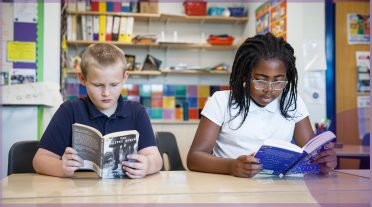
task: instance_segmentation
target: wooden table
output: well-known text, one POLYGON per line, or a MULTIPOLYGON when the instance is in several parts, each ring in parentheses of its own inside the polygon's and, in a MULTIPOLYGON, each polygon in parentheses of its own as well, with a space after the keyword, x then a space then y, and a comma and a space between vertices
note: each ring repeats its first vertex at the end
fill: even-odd
POLYGON ((352 175, 357 176, 368 178, 370 178, 370 174, 371 174, 370 170, 364 169, 366 170, 336 170, 336 172, 341 173, 348 174, 352 175))
POLYGON ((370 183, 368 178, 361 177, 348 174, 334 172, 333 174, 325 176, 318 176, 314 175, 308 176, 299 175, 289 176, 282 178, 263 175, 258 175, 250 179, 223 175, 202 173, 186 171, 165 171, 140 179, 100 179, 88 177, 84 178, 61 178, 32 174, 14 174, 3 179, 2 184, 3 193, 2 202, 6 204, 17 203, 87 203, 223 203, 227 204, 236 203, 326 203, 332 203, 368 204, 370 197, 370 183))
POLYGON ((343 145, 342 148, 335 148, 336 154, 338 159, 338 163, 340 163, 340 158, 358 159, 360 162, 358 169, 369 169, 370 167, 370 146, 354 145, 343 145))

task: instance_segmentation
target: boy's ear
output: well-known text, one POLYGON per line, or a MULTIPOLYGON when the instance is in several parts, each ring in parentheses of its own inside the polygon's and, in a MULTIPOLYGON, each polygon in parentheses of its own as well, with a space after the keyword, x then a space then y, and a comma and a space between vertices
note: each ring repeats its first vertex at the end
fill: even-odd
POLYGON ((77 76, 80 82, 83 86, 86 86, 86 79, 84 75, 80 72, 79 73, 78 71, 77 76))
POLYGON ((123 75, 123 82, 125 83, 127 80, 129 76, 129 72, 127 71, 125 71, 123 75))

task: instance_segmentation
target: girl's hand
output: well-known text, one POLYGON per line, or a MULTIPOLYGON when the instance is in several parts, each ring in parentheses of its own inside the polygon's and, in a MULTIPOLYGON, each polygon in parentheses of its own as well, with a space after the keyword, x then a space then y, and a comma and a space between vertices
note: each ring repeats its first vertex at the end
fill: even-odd
POLYGON ((332 143, 328 143, 325 147, 326 149, 317 155, 317 157, 314 162, 320 164, 320 170, 322 174, 327 174, 332 171, 334 170, 337 165, 337 159, 336 154, 334 148, 334 144, 332 143))
POLYGON ((79 167, 83 166, 83 160, 77 155, 77 151, 74 149, 70 147, 67 147, 62 157, 62 168, 63 174, 67 177, 71 177, 74 173, 79 167))
POLYGON ((148 159, 145 155, 137 154, 133 154, 126 156, 132 161, 123 161, 122 164, 124 170, 127 176, 131 178, 142 178, 146 176, 148 171, 149 163, 148 159))
POLYGON ((260 163, 259 159, 256 158, 255 159, 253 154, 249 155, 243 155, 233 160, 233 163, 231 167, 231 174, 237 177, 248 177, 248 178, 252 177, 258 173, 261 170, 262 166, 260 163))

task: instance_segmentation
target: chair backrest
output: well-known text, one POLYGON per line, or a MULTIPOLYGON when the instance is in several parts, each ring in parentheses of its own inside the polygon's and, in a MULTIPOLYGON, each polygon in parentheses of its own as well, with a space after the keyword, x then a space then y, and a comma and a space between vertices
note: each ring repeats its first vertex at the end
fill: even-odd
POLYGON ((38 149, 39 143, 39 141, 34 140, 36 141, 20 141, 13 144, 9 151, 8 162, 8 175, 19 173, 35 173, 35 171, 33 168, 32 161, 35 154, 38 149))
MULTIPOLYGON (((172 171, 181 171, 186 169, 182 166, 182 162, 177 144, 175 136, 170 132, 157 132, 156 135, 157 142, 159 150, 161 155, 165 154, 168 156, 169 162, 169 170, 172 171)), ((165 170, 164 165, 164 161, 163 164, 162 170, 165 170)))
POLYGON ((367 133, 363 136, 362 145, 369 146, 370 144, 370 133, 369 132, 367 133))

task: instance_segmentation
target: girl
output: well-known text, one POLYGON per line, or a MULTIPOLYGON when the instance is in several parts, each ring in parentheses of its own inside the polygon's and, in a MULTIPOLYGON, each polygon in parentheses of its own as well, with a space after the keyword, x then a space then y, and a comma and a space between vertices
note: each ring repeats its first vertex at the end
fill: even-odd
MULTIPOLYGON (((218 91, 209 99, 201 113, 202 117, 187 157, 187 165, 190 170, 224 174, 229 174, 240 177, 251 177, 260 171, 262 166, 258 160, 254 158, 254 154, 266 139, 280 139, 290 142, 293 137, 297 145, 303 147, 314 135, 310 123, 308 111, 303 101, 297 94, 297 70, 295 64, 294 50, 288 43, 281 38, 277 38, 270 33, 264 35, 258 35, 245 41, 238 50, 234 61, 230 81, 230 91, 218 91)), ((321 166, 321 172, 326 174, 334 169, 337 165, 336 156, 331 142, 328 149, 319 154, 316 160, 321 166)))

